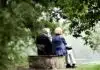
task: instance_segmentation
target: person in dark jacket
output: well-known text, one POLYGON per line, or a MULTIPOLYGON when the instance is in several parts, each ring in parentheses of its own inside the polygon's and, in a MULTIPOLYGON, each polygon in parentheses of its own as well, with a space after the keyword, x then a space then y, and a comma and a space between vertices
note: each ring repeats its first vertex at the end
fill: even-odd
POLYGON ((43 61, 44 61, 43 63, 45 62, 48 65, 49 64, 49 66, 48 67, 49 69, 54 69, 55 68, 55 65, 54 66, 55 62, 54 59, 52 59, 52 55, 54 54, 52 53, 52 42, 51 41, 52 41, 52 37, 51 37, 50 29, 49 28, 45 28, 41 31, 41 34, 39 36, 37 36, 37 38, 36 38, 36 46, 37 46, 38 55, 40 56, 43 55, 44 56, 47 56, 43 61), (49 57, 48 57, 49 56, 49 57))
POLYGON ((38 36, 37 36, 36 40, 36 44, 38 51, 38 55, 51 55, 52 53, 52 44, 50 38, 51 34, 50 36, 50 29, 49 28, 45 28, 40 32, 42 33, 38 36))

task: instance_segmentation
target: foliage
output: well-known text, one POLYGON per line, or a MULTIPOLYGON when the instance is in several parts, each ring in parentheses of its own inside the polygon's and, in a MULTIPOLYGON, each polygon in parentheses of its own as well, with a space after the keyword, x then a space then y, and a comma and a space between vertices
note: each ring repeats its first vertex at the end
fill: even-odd
POLYGON ((100 3, 99 5, 100 1, 98 0, 56 0, 55 5, 56 3, 56 6, 61 8, 63 12, 64 15, 68 17, 66 18, 71 21, 71 24, 69 26, 70 33, 75 37, 78 38, 76 37, 81 37, 85 40, 86 44, 91 45, 89 46, 96 49, 95 44, 97 43, 92 40, 96 40, 96 38, 94 39, 92 39, 91 34, 92 33, 96 34, 95 33, 95 27, 98 23, 99 25, 100 17, 100 3), (84 36, 82 35, 83 31, 86 36, 84 39, 84 36))
POLYGON ((90 31, 86 33, 88 34, 82 38, 85 40, 85 44, 90 45, 90 47, 94 50, 99 50, 100 46, 100 35, 99 37, 100 33, 100 27, 99 29, 100 24, 99 24, 95 26, 95 31, 91 31, 91 34, 90 31))
POLYGON ((76 37, 80 36, 81 32, 85 31, 89 29, 92 29, 99 20, 100 19, 99 15, 96 14, 99 14, 100 10, 98 9, 100 8, 99 4, 99 0, 57 0, 56 3, 57 6, 61 7, 61 9, 62 9, 64 14, 67 14, 65 15, 69 18, 68 19, 72 21, 71 25, 70 26, 70 30, 74 35, 76 37))
MULTIPOLYGON (((20 62, 17 62, 24 57, 22 56, 21 52, 22 54, 26 48, 30 46, 29 42, 32 37, 34 37, 35 38, 39 32, 44 27, 52 27, 53 29, 53 26, 49 24, 53 24, 52 23, 45 21, 43 22, 37 21, 40 16, 41 16, 41 12, 43 11, 43 7, 39 4, 34 4, 33 1, 29 0, 31 1, 25 0, 26 1, 20 0, 4 0, 4 3, 0 5, 2 5, 0 9, 0 70, 7 70, 7 69, 9 65, 14 65, 16 62, 16 64, 20 62)), ((33 41, 31 41, 32 45, 34 44, 33 41)), ((2 2, 1 0, 0 1, 2 2)))
MULTIPOLYGON (((90 38, 87 38, 91 35, 91 31, 94 31, 95 29, 94 27, 98 24, 100 23, 98 23, 100 20, 100 3, 99 5, 100 1, 98 0, 53 0, 49 1, 49 0, 47 1, 43 0, 39 1, 41 0, 38 0, 38 4, 39 3, 45 6, 45 5, 51 9, 55 7, 59 7, 62 11, 61 16, 64 17, 66 16, 68 21, 69 19, 71 22, 71 24, 69 26, 69 30, 72 35, 77 38, 77 37, 81 37, 88 43, 86 44, 90 44, 90 43, 86 41, 90 38), (89 35, 85 37, 87 39, 84 39, 84 36, 82 35, 83 31, 86 35, 89 35), (49 2, 49 5, 48 3, 49 2), (52 5, 53 4, 55 5, 52 5)), ((93 46, 93 43, 91 38, 92 45, 90 46, 93 46)))

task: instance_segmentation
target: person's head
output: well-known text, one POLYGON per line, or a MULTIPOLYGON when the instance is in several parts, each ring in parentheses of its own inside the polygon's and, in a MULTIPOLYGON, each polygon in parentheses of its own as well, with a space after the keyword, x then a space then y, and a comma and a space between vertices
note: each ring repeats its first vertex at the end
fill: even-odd
POLYGON ((46 34, 50 33, 50 29, 48 28, 43 28, 42 31, 42 33, 46 34))
POLYGON ((55 30, 55 34, 60 34, 60 36, 63 32, 63 30, 59 27, 58 26, 55 30))
POLYGON ((42 34, 43 34, 49 37, 51 41, 52 38, 50 28, 43 28, 42 30, 42 34))
POLYGON ((52 35, 51 34, 50 28, 43 28, 41 32, 41 34, 47 35, 48 37, 52 35))

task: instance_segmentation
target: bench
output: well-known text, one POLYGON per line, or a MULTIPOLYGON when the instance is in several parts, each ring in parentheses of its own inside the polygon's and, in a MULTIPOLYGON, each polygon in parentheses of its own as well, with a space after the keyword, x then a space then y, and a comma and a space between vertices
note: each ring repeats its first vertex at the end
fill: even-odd
POLYGON ((53 56, 55 55, 47 56, 49 55, 45 56, 30 56, 28 57, 29 65, 29 69, 32 70, 36 70, 37 68, 37 70, 41 69, 46 70, 53 68, 60 69, 65 69, 65 57, 63 56, 64 57, 60 56, 59 57, 57 56, 53 56))

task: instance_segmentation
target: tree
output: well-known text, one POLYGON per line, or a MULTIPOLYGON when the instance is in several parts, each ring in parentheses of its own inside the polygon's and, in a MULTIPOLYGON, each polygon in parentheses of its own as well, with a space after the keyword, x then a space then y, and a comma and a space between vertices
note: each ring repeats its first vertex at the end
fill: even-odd
MULTIPOLYGON (((69 26, 70 33, 75 37, 78 38, 76 37, 80 37, 84 38, 85 37, 81 34, 84 32, 87 36, 88 34, 87 38, 88 37, 90 36, 92 31, 95 31, 95 26, 100 23, 98 23, 100 20, 100 4, 99 6, 100 1, 98 0, 53 0, 55 1, 51 1, 51 2, 48 6, 51 8, 56 7, 58 7, 62 10, 62 14, 67 17, 67 19, 71 21, 71 24, 69 26), (50 4, 54 4, 56 5, 52 5, 52 7, 50 5, 50 4)), ((89 39, 88 38, 85 40, 88 45, 90 43, 86 41, 89 39)))
MULTIPOLYGON (((52 12, 48 9, 53 9, 54 7, 59 8, 61 8, 59 9, 63 11, 61 12, 59 12, 60 16, 62 17, 66 17, 68 18, 66 19, 71 21, 71 24, 69 24, 69 30, 72 35, 77 38, 78 37, 82 37, 85 41, 87 45, 88 44, 90 43, 87 41, 89 39, 87 38, 86 37, 88 37, 90 36, 92 31, 95 31, 95 26, 100 23, 98 23, 100 20, 100 14, 99 16, 100 12, 100 4, 99 6, 100 1, 98 0, 39 0, 37 1, 35 0, 33 1, 42 5, 47 9, 45 10, 50 12, 50 13, 52 12), (86 39, 85 40, 83 34, 82 36, 83 31, 86 35, 89 35, 85 37, 85 39, 86 38, 86 39)), ((57 14, 57 13, 53 13, 56 14, 57 14)), ((57 20, 59 20, 58 18, 57 20)), ((66 24, 68 24, 67 22, 66 24)))
POLYGON ((94 50, 96 50, 96 51, 99 50, 100 47, 100 36, 99 35, 100 35, 100 28, 99 28, 100 24, 98 24, 95 26, 95 31, 91 31, 90 35, 89 32, 87 32, 88 34, 87 35, 83 37, 84 40, 87 40, 85 42, 86 45, 90 45, 90 47, 94 50), (89 34, 89 35, 88 34, 89 34))
POLYGON ((4 4, 2 0, 0 0, 3 4, 1 4, 0 13, 0 24, 1 22, 0 27, 0 58, 1 56, 0 63, 0 70, 7 70, 9 66, 10 65, 14 65, 11 63, 16 63, 17 60, 15 59, 19 59, 20 54, 19 53, 24 50, 20 49, 22 48, 26 48, 25 46, 22 42, 23 42, 26 43, 26 45, 28 45, 30 44, 26 42, 30 40, 29 39, 33 39, 32 38, 32 36, 34 40, 43 27, 53 27, 52 23, 50 23, 46 21, 40 22, 42 21, 38 21, 38 19, 41 15, 41 13, 43 9, 42 5, 35 3, 34 5, 33 1, 25 0, 26 1, 20 0, 5 0, 4 4), (29 37, 29 38, 28 40, 27 38, 29 37), (21 43, 20 41, 21 41, 22 41, 21 43))

